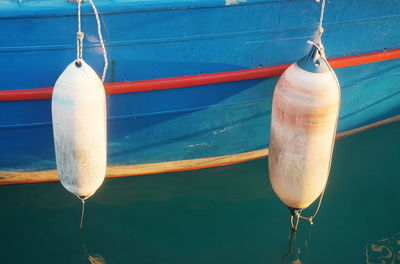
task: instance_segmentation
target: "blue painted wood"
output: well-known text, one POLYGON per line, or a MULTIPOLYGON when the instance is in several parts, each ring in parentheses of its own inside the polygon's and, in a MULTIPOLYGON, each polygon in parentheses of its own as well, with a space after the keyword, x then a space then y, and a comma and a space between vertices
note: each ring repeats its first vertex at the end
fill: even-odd
MULTIPOLYGON (((97 0, 96 4, 102 15, 103 30, 110 61, 106 82, 141 80, 245 69, 291 63, 304 56, 309 48, 305 42, 312 37, 319 18, 319 4, 312 0, 284 1, 249 0, 245 1, 190 0, 159 1, 97 0)), ((109 125, 109 165, 136 164, 198 158, 238 153, 268 147, 271 98, 277 78, 272 78, 169 90, 113 95, 108 97, 109 125)), ((51 87, 66 65, 75 58, 76 6, 65 1, 27 1, 0 2, 0 36, 0 60, 3 64, 0 74, 0 90, 25 89, 51 87)), ((400 48, 400 5, 394 1, 349 1, 329 1, 326 6, 324 44, 328 58, 400 48)), ((0 102, 0 170, 16 170, 51 169, 55 168, 51 124, 50 99, 37 101, 0 102)), ((400 60, 394 60, 335 70, 343 89, 339 131, 344 131, 400 114, 400 60)), ((95 20, 87 3, 83 3, 84 59, 100 74, 103 62, 97 36, 95 20)))

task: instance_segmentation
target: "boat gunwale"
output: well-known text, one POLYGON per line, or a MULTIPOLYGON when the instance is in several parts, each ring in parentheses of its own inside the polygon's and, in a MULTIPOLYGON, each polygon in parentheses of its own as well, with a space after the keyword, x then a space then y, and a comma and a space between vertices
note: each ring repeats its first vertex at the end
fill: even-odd
MULTIPOLYGON (((242 70, 221 72, 205 74, 183 76, 125 82, 105 83, 106 94, 108 95, 154 91, 161 90, 173 89, 224 83, 274 77, 281 75, 290 64, 283 64, 274 66, 262 67, 242 70)), ((333 58, 328 60, 333 68, 339 68, 348 67, 378 62, 400 58, 400 48, 363 54, 333 58)), ((33 89, 7 90, 0 91, 0 102, 9 101, 20 101, 43 100, 51 99, 53 88, 35 88, 33 89)))

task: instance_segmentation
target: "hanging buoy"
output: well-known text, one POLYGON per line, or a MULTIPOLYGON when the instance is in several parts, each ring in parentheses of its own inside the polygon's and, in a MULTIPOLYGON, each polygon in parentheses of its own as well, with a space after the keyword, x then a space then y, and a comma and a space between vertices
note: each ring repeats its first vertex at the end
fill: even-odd
POLYGON ((270 179, 273 189, 280 199, 292 210, 297 210, 306 208, 321 195, 326 185, 329 173, 340 103, 340 88, 334 72, 328 63, 321 49, 314 43, 308 55, 299 61, 291 65, 282 75, 277 84, 273 95, 269 163, 269 171, 270 179))
POLYGON ((101 31, 101 25, 98 12, 92 0, 89 0, 96 18, 99 38, 105 62, 101 80, 90 66, 82 59, 83 43, 84 34, 81 30, 81 0, 77 0, 78 25, 77 40, 77 59, 69 65, 59 77, 54 88, 52 98, 52 111, 53 131, 57 168, 58 174, 62 184, 68 191, 79 197, 82 202, 81 229, 82 228, 85 200, 96 192, 104 180, 106 171, 107 142, 106 133, 106 98, 103 84, 108 64, 107 55, 101 31))
POLYGON ((100 186, 104 180, 106 169, 106 100, 104 87, 100 79, 91 67, 82 60, 79 63, 75 61, 68 66, 57 80, 54 89, 52 97, 52 109, 53 129, 57 167, 59 177, 63 186, 70 192, 79 197, 86 198, 92 195, 100 186))
POLYGON ((322 0, 321 11, 319 23, 313 42, 309 41, 312 46, 310 51, 304 58, 293 64, 282 74, 275 88, 272 106, 269 157, 269 174, 272 187, 276 194, 288 207, 291 213, 291 226, 293 231, 297 231, 298 224, 300 219, 307 219, 311 225, 319 210, 325 190, 330 170, 339 112, 340 102, 340 85, 334 72, 326 59, 321 39, 322 34, 324 30, 322 26, 326 0, 322 0), (317 208, 312 216, 308 217, 301 216, 301 212, 315 201, 320 196, 317 208), (296 225, 292 222, 296 216, 296 225))

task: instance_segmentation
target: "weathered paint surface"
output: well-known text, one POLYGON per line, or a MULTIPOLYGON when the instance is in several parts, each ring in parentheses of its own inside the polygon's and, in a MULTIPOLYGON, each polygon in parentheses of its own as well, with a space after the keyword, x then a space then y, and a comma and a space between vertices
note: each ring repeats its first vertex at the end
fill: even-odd
POLYGON ((240 3, 247 2, 247 0, 225 0, 225 5, 239 5, 240 3))
MULTIPOLYGON (((237 71, 251 69, 251 77, 254 69, 291 63, 305 54, 307 47, 306 42, 312 35, 318 22, 321 4, 314 1, 249 0, 238 5, 225 6, 225 0, 156 0, 148 1, 126 0, 122 1, 100 0, 97 5, 101 16, 110 61, 116 60, 114 76, 110 65, 106 82, 120 82, 109 86, 113 94, 108 96, 109 148, 108 164, 113 167, 213 157, 268 148, 271 100, 277 77, 225 82, 218 77, 218 83, 204 84, 203 80, 209 78, 206 74, 237 71), (187 78, 183 86, 179 79, 171 88, 186 87, 182 89, 168 89, 166 82, 150 82, 153 87, 163 87, 163 90, 149 91, 149 84, 142 81, 194 75, 206 75, 193 81, 187 78), (140 87, 147 87, 145 92, 125 92, 125 82, 140 81, 140 87), (188 147, 206 142, 208 146, 188 147), (213 133, 231 127, 223 133, 213 133)), ((57 78, 74 56, 76 45, 76 5, 65 1, 39 1, 29 0, 18 3, 14 1, 0 1, 0 30, 5 37, 0 40, 0 61, 8 62, 7 67, 2 67, 0 76, 1 84, 0 90, 17 90, 27 94, 38 88, 52 87, 57 78), (11 78, 19 72, 24 72, 23 78, 11 78)), ((329 58, 350 56, 343 65, 363 54, 399 48, 400 31, 398 26, 400 7, 396 1, 368 0, 361 5, 359 0, 327 2, 324 44, 329 58)), ((55 162, 51 120, 50 88, 45 99, 35 100, 0 102, 0 171, 39 171, 55 169, 55 162)), ((342 132, 395 116, 400 114, 399 70, 400 59, 342 68, 336 71, 342 86, 342 108, 338 130, 342 132)), ((99 74, 103 67, 103 58, 97 54, 98 43, 85 38, 85 59, 99 74)), ((83 21, 86 36, 98 34, 89 1, 83 1, 83 21)))
POLYGON ((328 179, 332 149, 336 130, 339 107, 339 89, 333 72, 315 73, 308 72, 298 67, 296 63, 288 68, 278 81, 273 98, 269 164, 271 184, 275 192, 284 203, 293 208, 306 208, 320 195, 324 188, 328 179))
POLYGON ((90 66, 83 62, 80 68, 76 67, 74 61, 65 70, 58 79, 55 85, 52 100, 52 107, 53 129, 58 174, 62 184, 68 191, 78 196, 90 196, 97 190, 104 180, 106 169, 106 116, 105 93, 103 85, 99 78, 90 66))
MULTIPOLYGON (((255 151, 231 155, 191 160, 177 161, 157 163, 150 163, 137 165, 119 166, 109 166, 107 169, 107 177, 111 178, 116 177, 125 177, 152 174, 201 169, 238 163, 260 158, 268 156, 268 149, 264 149, 255 151)), ((55 181, 58 181, 57 171, 53 170, 49 170, 45 171, 0 171, 0 185, 31 183, 55 181)), ((340 139, 352 135, 374 128, 394 122, 400 122, 400 115, 387 119, 359 128, 336 134, 336 139, 340 139)))

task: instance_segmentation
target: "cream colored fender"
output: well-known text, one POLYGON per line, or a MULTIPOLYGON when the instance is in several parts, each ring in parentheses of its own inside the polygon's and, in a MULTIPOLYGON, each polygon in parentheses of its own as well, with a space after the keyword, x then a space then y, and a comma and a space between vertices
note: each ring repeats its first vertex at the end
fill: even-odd
POLYGON ((324 189, 328 178, 340 104, 340 88, 335 75, 333 71, 317 49, 313 47, 309 54, 301 60, 291 65, 281 76, 275 88, 272 107, 272 115, 269 153, 269 174, 272 187, 279 198, 289 207, 295 209, 303 209, 307 207, 317 199, 324 189))
POLYGON ((57 80, 53 91, 52 100, 52 110, 53 130, 57 168, 58 174, 62 184, 68 191, 82 198, 86 198, 92 195, 100 186, 104 179, 106 170, 106 100, 104 87, 101 81, 93 69, 82 60, 82 67, 77 67, 74 61, 67 67, 57 80))

